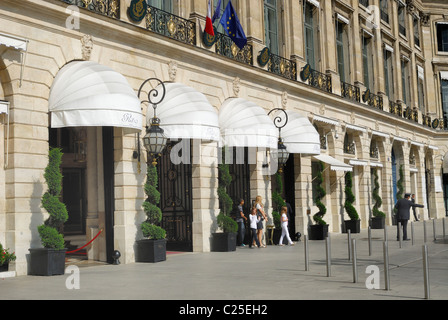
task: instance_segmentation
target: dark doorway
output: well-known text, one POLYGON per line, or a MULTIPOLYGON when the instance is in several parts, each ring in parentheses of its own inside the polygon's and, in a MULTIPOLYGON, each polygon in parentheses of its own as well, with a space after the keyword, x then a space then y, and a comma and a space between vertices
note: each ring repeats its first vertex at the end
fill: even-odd
POLYGON ((284 196, 285 201, 291 206, 292 211, 290 214, 288 226, 291 239, 294 241, 294 236, 296 232, 295 223, 295 179, 294 164, 294 160, 295 154, 290 154, 289 158, 286 164, 283 169, 284 189, 283 188, 284 196))
POLYGON ((103 165, 104 187, 105 211, 105 227, 106 247, 107 263, 112 263, 115 261, 112 257, 114 250, 114 211, 115 207, 114 204, 115 200, 114 193, 114 127, 103 127, 102 130, 103 154, 103 165))
MULTIPOLYGON (((159 186, 159 190, 161 194, 160 201, 160 207, 163 213, 161 227, 167 231, 167 251, 185 251, 189 252, 193 251, 192 234, 192 175, 191 156, 186 157, 191 161, 184 161, 189 163, 174 164, 169 157, 172 149, 176 144, 181 142, 169 142, 158 162, 159 186)), ((182 148, 180 152, 188 152, 182 148)), ((191 154, 191 144, 190 147, 190 156, 191 154)))
POLYGON ((232 178, 232 181, 228 188, 227 192, 233 201, 232 216, 237 214, 237 206, 239 205, 240 199, 243 199, 245 203, 244 206, 244 213, 248 216, 252 204, 250 197, 250 176, 248 156, 248 148, 240 147, 239 148, 235 147, 233 150, 233 155, 232 162, 229 166, 229 172, 232 178))
POLYGON ((63 176, 63 203, 66 205, 68 213, 68 219, 64 225, 64 235, 85 235, 86 225, 86 216, 85 171, 83 168, 64 168, 62 172, 63 176))

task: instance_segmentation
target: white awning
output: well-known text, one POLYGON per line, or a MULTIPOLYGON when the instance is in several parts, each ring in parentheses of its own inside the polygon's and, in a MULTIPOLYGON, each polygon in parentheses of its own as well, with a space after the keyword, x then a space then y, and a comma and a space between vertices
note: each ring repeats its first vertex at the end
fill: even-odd
POLYGON ((372 130, 372 135, 381 136, 379 137, 389 138, 389 134, 384 133, 379 131, 372 130))
POLYGON ((233 147, 261 147, 277 149, 278 143, 278 129, 274 126, 273 122, 264 109, 253 102, 245 100, 241 98, 228 98, 222 105, 219 111, 219 121, 222 143, 223 145, 233 147))
POLYGON ((368 162, 363 160, 354 159, 350 159, 352 160, 349 160, 349 164, 352 165, 363 166, 367 166, 368 162))
POLYGON ((109 126, 126 128, 133 132, 140 132, 142 128, 142 116, 140 102, 136 94, 127 81, 124 76, 108 67, 89 61, 74 61, 63 67, 58 73, 54 80, 49 99, 49 110, 51 114, 51 128, 93 126, 109 126))
POLYGON ((419 79, 424 80, 424 70, 422 66, 418 65, 417 64, 417 69, 418 77, 419 79))
POLYGON ((371 161, 370 163, 370 167, 381 167, 382 169, 383 165, 383 164, 379 162, 373 162, 371 161))
MULTIPOLYGON (((320 136, 313 125, 312 125, 308 119, 297 112, 289 110, 285 110, 288 117, 288 122, 281 130, 281 136, 289 154, 290 153, 318 155, 320 154, 320 136)), ((271 118, 273 119, 277 116, 284 118, 284 114, 280 111, 276 111, 271 114, 271 118)))
POLYGON ((351 165, 347 164, 336 159, 330 156, 324 154, 320 154, 322 155, 314 156, 315 159, 323 162, 330 165, 331 170, 338 171, 351 171, 353 170, 351 165))
POLYGON ((440 71, 440 74, 441 80, 448 80, 448 71, 440 71))
POLYGON ((313 121, 323 122, 324 123, 337 126, 340 123, 336 120, 335 120, 328 118, 316 115, 313 116, 313 121))
POLYGON ((318 0, 308 0, 306 1, 313 5, 317 7, 318 9, 320 6, 320 4, 318 0))
POLYGON ((394 51, 393 47, 389 46, 391 45, 385 44, 384 45, 385 50, 390 52, 393 53, 394 51))
POLYGON ((346 127, 346 129, 354 130, 355 131, 363 132, 364 133, 368 131, 365 128, 358 126, 350 124, 347 124, 346 127))
MULTIPOLYGON (((163 101, 157 106, 156 113, 161 122, 160 125, 167 137, 171 139, 201 139, 211 141, 219 141, 220 137, 218 114, 215 108, 210 104, 205 95, 193 88, 180 83, 165 82, 166 95, 163 101)), ((149 106, 147 112, 147 119, 153 118, 153 108, 149 106)), ((160 85, 156 90, 161 90, 160 85)))
POLYGON ((27 48, 29 40, 21 38, 15 36, 2 33, 0 33, 0 45, 4 45, 8 47, 11 47, 15 49, 23 51, 27 51, 27 48))
POLYGON ((343 23, 349 25, 350 23, 349 19, 347 19, 347 18, 343 16, 338 13, 337 14, 337 20, 338 20, 343 23))
POLYGON ((1 115, 3 113, 8 114, 9 108, 9 102, 0 100, 0 113, 1 115))

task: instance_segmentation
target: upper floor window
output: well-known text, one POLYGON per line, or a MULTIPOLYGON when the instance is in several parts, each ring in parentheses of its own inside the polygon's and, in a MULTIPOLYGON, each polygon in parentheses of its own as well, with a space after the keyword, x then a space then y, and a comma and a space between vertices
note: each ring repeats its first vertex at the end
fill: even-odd
POLYGON ((398 16, 398 21, 399 33, 403 35, 404 36, 406 36, 406 13, 405 6, 400 2, 399 1, 398 16))
POLYGON ((401 64, 402 84, 402 93, 403 97, 402 98, 404 103, 409 106, 411 102, 410 93, 410 84, 409 63, 409 58, 402 56, 401 64))
POLYGON ((363 5, 363 6, 367 8, 369 5, 369 0, 359 0, 359 3, 363 5))
POLYGON ((394 82, 393 71, 394 73, 393 64, 393 49, 389 45, 385 45, 385 47, 383 51, 384 65, 384 72, 385 88, 385 92, 391 102, 394 100, 394 82))
POLYGON ((418 88, 417 86, 418 92, 418 106, 421 112, 424 112, 425 110, 425 99, 424 80, 424 68, 418 65, 417 68, 417 80, 418 88))
POLYGON ((313 5, 306 1, 304 7, 304 28, 305 50, 305 54, 307 63, 311 66, 312 69, 316 70, 319 68, 317 67, 319 60, 319 46, 317 30, 318 30, 318 9, 313 5))
POLYGON ((438 51, 441 52, 448 52, 448 22, 444 23, 438 23, 436 24, 437 32, 437 39, 438 51))
POLYGON ((388 1, 390 0, 380 0, 380 12, 381 20, 386 21, 384 22, 389 23, 389 16, 388 1))
POLYGON ((414 44, 419 47, 420 47, 420 28, 419 19, 415 17, 414 16, 413 22, 414 40, 414 44))
POLYGON ((271 52, 278 55, 279 53, 279 28, 278 24, 279 18, 278 20, 277 0, 264 0, 264 12, 265 22, 264 20, 266 45, 270 50, 271 52))
POLYGON ((442 108, 444 119, 448 119, 448 79, 443 79, 442 77, 441 82, 441 96, 442 108))
POLYGON ((349 48, 348 35, 348 24, 345 22, 338 19, 336 21, 336 37, 337 59, 338 71, 342 82, 350 82, 350 70, 349 53, 348 46, 349 48))
POLYGON ((362 49, 363 65, 364 79, 364 83, 365 87, 373 91, 374 84, 373 69, 373 60, 372 47, 373 39, 371 35, 367 33, 363 29, 362 34, 362 49))
MULTIPOLYGON (((219 10, 220 12, 219 17, 215 23, 216 30, 220 33, 226 34, 225 33, 223 26, 219 23, 220 17, 222 17, 223 14, 230 0, 222 0, 219 4, 219 1, 218 0, 214 0, 214 8, 216 11, 216 7, 219 5, 220 5, 219 10)), ((233 0, 232 3, 233 6, 235 10, 238 10, 238 0, 233 0)), ((212 12, 212 16, 213 14, 215 12, 212 12)))
POLYGON ((170 13, 173 13, 173 7, 172 0, 147 0, 148 5, 170 13))

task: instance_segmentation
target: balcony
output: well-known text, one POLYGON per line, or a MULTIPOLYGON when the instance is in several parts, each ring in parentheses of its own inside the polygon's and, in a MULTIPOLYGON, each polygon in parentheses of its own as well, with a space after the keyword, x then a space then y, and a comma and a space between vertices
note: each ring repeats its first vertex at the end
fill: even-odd
POLYGON ((310 68, 306 68, 309 70, 304 70, 307 74, 306 78, 308 79, 310 87, 311 86, 327 92, 331 93, 332 91, 332 84, 331 77, 316 70, 310 68))
POLYGON ((402 118, 403 112, 401 104, 397 103, 398 102, 389 101, 389 112, 393 114, 397 115, 402 118))
POLYGON ((356 86, 341 81, 341 96, 349 100, 360 102, 360 88, 356 86))
POLYGON ((167 37, 184 43, 195 46, 196 44, 196 23, 182 18, 165 11, 156 8, 148 5, 148 9, 146 17, 146 29, 150 31, 154 32, 167 37))
POLYGON ((383 99, 381 96, 371 93, 370 90, 366 90, 363 95, 363 101, 365 102, 371 107, 381 110, 383 110, 383 99))
POLYGON ((270 55, 270 59, 268 63, 268 71, 274 74, 281 76, 290 80, 292 80, 296 81, 297 79, 297 67, 295 62, 282 57, 272 53, 270 55))
POLYGON ((120 19, 120 0, 60 0, 70 5, 74 5, 88 10, 93 12, 111 17, 111 18, 120 19))
POLYGON ((224 34, 216 32, 216 36, 215 49, 216 54, 238 61, 245 64, 252 65, 253 63, 253 50, 252 45, 248 44, 241 50, 235 45, 230 37, 224 34))

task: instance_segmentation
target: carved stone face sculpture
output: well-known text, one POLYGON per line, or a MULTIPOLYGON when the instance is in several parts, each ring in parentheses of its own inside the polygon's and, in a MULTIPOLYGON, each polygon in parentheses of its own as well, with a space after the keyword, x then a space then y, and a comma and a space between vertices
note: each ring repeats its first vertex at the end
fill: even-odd
POLYGON ((93 40, 92 36, 88 35, 84 35, 82 39, 81 38, 82 50, 82 59, 86 61, 90 60, 91 55, 93 48, 93 40))

